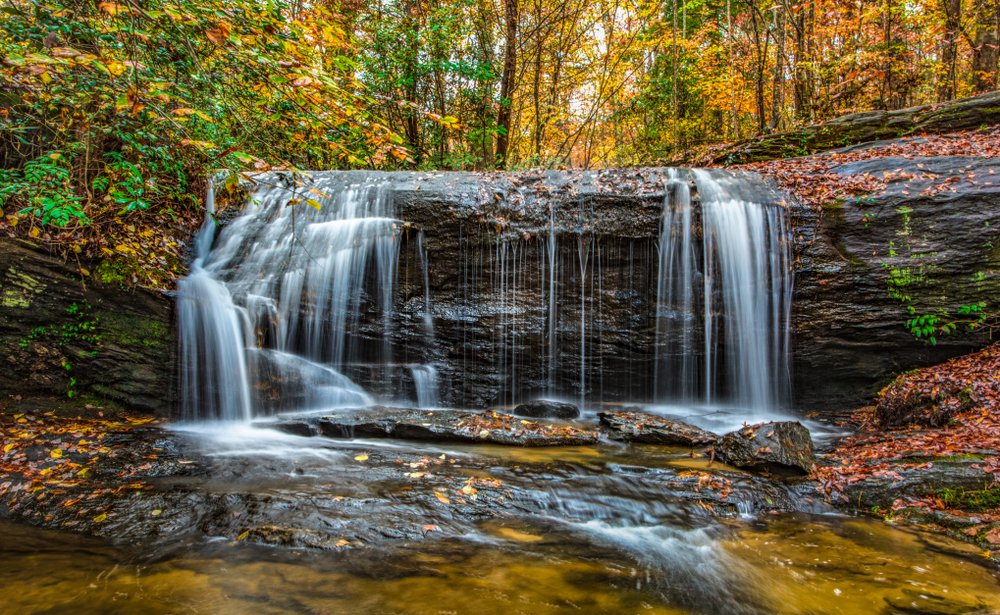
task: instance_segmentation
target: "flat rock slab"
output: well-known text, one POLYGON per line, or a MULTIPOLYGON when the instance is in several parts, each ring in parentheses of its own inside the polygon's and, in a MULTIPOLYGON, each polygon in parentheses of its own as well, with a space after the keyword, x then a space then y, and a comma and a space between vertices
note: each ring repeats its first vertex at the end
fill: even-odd
POLYGON ((305 420, 292 420, 267 421, 259 421, 251 423, 251 427, 277 430, 292 435, 307 437, 313 437, 319 434, 316 426, 305 420))
POLYGON ((390 408, 376 406, 331 414, 319 420, 319 435, 332 438, 393 438, 413 440, 438 440, 523 446, 561 446, 598 444, 598 433, 569 427, 554 426, 520 419, 513 416, 491 411, 480 413, 448 410, 436 411, 390 408))
POLYGON ((816 462, 813 444, 809 430, 797 422, 771 422, 749 426, 725 435, 715 447, 716 453, 725 463, 737 467, 776 473, 807 474, 816 462))
POLYGON ((639 411, 607 411, 598 413, 601 425, 608 433, 611 439, 630 442, 653 444, 693 446, 714 443, 719 439, 717 435, 694 426, 639 411))
POLYGON ((514 409, 513 414, 517 416, 535 418, 574 419, 580 417, 580 412, 579 407, 573 404, 548 400, 534 400, 519 405, 514 409))

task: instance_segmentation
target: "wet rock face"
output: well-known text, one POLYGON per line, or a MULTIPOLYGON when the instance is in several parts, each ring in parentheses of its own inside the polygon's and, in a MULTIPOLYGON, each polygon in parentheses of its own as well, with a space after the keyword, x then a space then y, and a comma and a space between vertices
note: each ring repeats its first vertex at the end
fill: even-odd
POLYGON ((808 430, 797 422, 774 422, 753 425, 725 435, 715 447, 716 453, 727 464, 737 467, 774 473, 797 473, 803 475, 808 473, 816 461, 812 440, 808 430))
MULTIPOLYGON (((171 299, 139 289, 129 291, 114 283, 105 284, 98 279, 83 276, 75 261, 65 262, 24 241, 0 238, 0 391, 12 394, 31 393, 59 396, 93 396, 114 401, 134 409, 166 414, 171 412, 176 394, 174 367, 176 348, 171 299)), ((96 264, 84 261, 82 267, 97 271, 96 264)))
POLYGON ((319 435, 332 438, 395 438, 407 440, 427 440, 487 443, 520 446, 559 446, 597 444, 597 433, 569 427, 557 427, 518 419, 509 415, 488 411, 480 413, 457 411, 431 411, 374 406, 363 409, 353 409, 325 416, 319 420, 319 435))
POLYGON ((848 198, 819 212, 794 204, 792 219, 796 253, 795 292, 793 303, 794 406, 819 411, 865 406, 900 372, 940 363, 988 344, 988 331, 972 331, 961 323, 953 334, 937 335, 935 345, 914 338, 903 325, 908 319, 927 314, 941 317, 941 323, 972 320, 959 313, 961 306, 983 305, 985 310, 995 310, 1000 286, 1000 161, 973 156, 912 158, 880 158, 833 167, 833 173, 889 175, 887 189, 860 199, 848 198), (926 190, 944 185, 948 188, 930 196, 926 190))
POLYGON ((718 439, 717 435, 694 426, 638 411, 621 411, 617 412, 598 412, 601 426, 608 432, 610 439, 621 441, 654 444, 695 446, 711 444, 718 439))
POLYGON ((580 412, 579 407, 573 404, 548 400, 535 400, 518 405, 514 410, 513 415, 534 418, 574 419, 580 417, 580 412))
MULTIPOLYGON (((396 347, 406 347, 406 361, 435 364, 440 374, 442 402, 455 408, 510 404, 554 392, 571 399, 653 401, 659 230, 667 173, 663 168, 579 173, 396 175, 394 197, 399 216, 423 230, 426 261, 421 260, 412 234, 403 240, 391 335, 396 347), (421 326, 426 297, 421 262, 426 262, 435 336, 427 337, 421 326), (553 226, 557 239, 553 250, 549 240, 553 226)), ((795 269, 792 308, 792 408, 823 412, 864 406, 901 371, 938 363, 984 346, 989 336, 966 328, 937 338, 935 346, 914 338, 903 324, 915 315, 947 313, 956 320, 960 306, 984 304, 988 310, 1000 292, 1000 161, 973 156, 912 159, 881 158, 833 168, 833 173, 892 175, 885 191, 818 209, 788 201, 795 269), (924 190, 948 179, 950 189, 930 195, 924 190)), ((387 392, 391 379, 369 365, 348 366, 345 373, 368 389, 387 392)), ((373 308, 365 325, 373 341, 384 331, 373 308)), ((700 212, 699 194, 693 194, 693 208, 700 212)), ((746 195, 750 200, 774 196, 746 195)))

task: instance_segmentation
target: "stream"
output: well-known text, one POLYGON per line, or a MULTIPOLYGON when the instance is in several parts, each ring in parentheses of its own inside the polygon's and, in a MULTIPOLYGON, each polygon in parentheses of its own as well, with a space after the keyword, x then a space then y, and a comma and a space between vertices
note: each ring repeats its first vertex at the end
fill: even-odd
MULTIPOLYGON (((0 576, 6 613, 261 613, 444 614, 573 613, 753 614, 780 613, 988 614, 1000 612, 1000 571, 974 547, 931 532, 837 512, 804 477, 778 479, 724 465, 702 447, 619 443, 596 433, 598 410, 629 409, 677 419, 721 435, 752 422, 801 420, 810 468, 814 441, 821 452, 845 432, 831 423, 803 419, 790 406, 793 269, 786 201, 752 175, 718 171, 669 169, 646 202, 634 202, 626 218, 659 220, 659 240, 613 235, 615 220, 598 213, 603 187, 594 176, 586 200, 568 182, 550 191, 566 197, 548 202, 520 192, 508 203, 482 186, 466 198, 469 177, 453 174, 434 180, 462 197, 453 209, 419 227, 409 218, 420 213, 395 190, 425 181, 415 174, 315 173, 306 179, 270 173, 258 177, 249 202, 220 229, 210 215, 199 235, 190 274, 178 286, 180 414, 186 422, 114 435, 102 442, 117 452, 88 465, 111 493, 75 494, 74 509, 29 495, 8 510, 34 525, 0 525, 0 576), (540 449, 484 443, 491 430, 480 427, 462 443, 425 437, 442 408, 515 413, 517 404, 541 398, 577 403, 562 425, 592 430, 588 446, 560 446, 558 431, 540 449), (323 416, 334 411, 410 417, 409 437, 420 431, 423 441, 354 438, 353 427, 311 438, 268 428, 273 415, 323 416), (308 192, 318 199, 312 207, 291 207, 308 192), (71 526, 88 537, 56 530, 71 526)), ((511 419, 516 436, 539 425, 511 419)))
POLYGON ((173 503, 140 502, 116 514, 132 532, 155 519, 164 531, 140 541, 90 537, 5 522, 0 527, 0 584, 4 589, 4 613, 356 613, 360 614, 645 613, 683 614, 756 613, 996 613, 1000 608, 1000 571, 974 547, 928 531, 837 513, 795 486, 765 480, 673 446, 524 447, 306 438, 240 425, 196 425, 151 433, 150 444, 176 446, 178 458, 199 469, 185 475, 152 479, 162 492, 188 494, 173 503), (704 482, 705 475, 730 481, 731 494, 725 499, 704 482), (308 541, 325 532, 334 537, 320 550, 308 541), (237 535, 245 524, 274 531, 237 535), (219 537, 228 522, 235 528, 229 538, 219 537), (309 534, 289 536, 287 527, 309 534))

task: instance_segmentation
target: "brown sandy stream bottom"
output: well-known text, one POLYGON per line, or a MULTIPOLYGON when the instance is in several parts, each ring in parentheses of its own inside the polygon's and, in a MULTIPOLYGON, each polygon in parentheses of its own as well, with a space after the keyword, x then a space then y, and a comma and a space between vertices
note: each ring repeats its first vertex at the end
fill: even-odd
POLYGON ((256 614, 303 613, 471 615, 583 613, 691 614, 700 613, 899 613, 903 614, 1000 613, 1000 572, 973 547, 930 533, 894 527, 876 520, 833 516, 767 515, 759 519, 728 520, 697 528, 674 528, 662 526, 618 527, 605 523, 565 524, 490 521, 469 539, 425 540, 385 547, 323 552, 270 548, 193 536, 141 549, 116 547, 100 540, 2 522, 0 526, 0 614, 256 614))

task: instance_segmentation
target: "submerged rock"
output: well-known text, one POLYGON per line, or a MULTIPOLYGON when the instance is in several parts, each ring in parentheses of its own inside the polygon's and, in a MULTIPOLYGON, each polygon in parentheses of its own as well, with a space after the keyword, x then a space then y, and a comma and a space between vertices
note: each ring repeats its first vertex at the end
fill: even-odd
POLYGON ((513 414, 517 416, 536 418, 574 419, 580 417, 580 411, 577 405, 569 403, 546 400, 534 400, 519 405, 514 409, 513 414))
POLYGON ((262 421, 254 422, 250 425, 256 428, 270 429, 283 432, 292 435, 307 437, 312 437, 318 435, 318 430, 316 426, 305 420, 280 420, 276 421, 262 421))
POLYGON ((716 453, 725 463, 737 467, 782 474, 793 473, 806 475, 816 462, 811 436, 808 430, 798 422, 772 422, 749 426, 725 435, 715 447, 716 453))
POLYGON ((479 413, 463 411, 431 411, 374 406, 369 408, 348 410, 323 417, 319 422, 320 435, 333 438, 394 438, 416 440, 456 441, 525 446, 589 445, 598 443, 598 433, 568 427, 560 427, 522 420, 512 416, 490 411, 479 413))
POLYGON ((613 411, 598 413, 602 427, 606 428, 611 439, 629 442, 656 444, 693 446, 712 443, 718 440, 717 435, 694 426, 639 411, 613 411))

